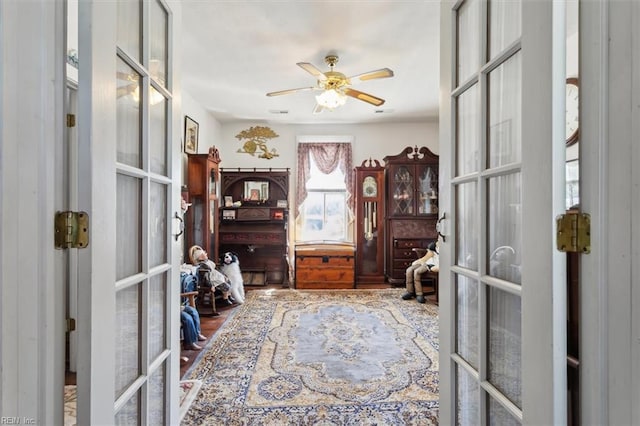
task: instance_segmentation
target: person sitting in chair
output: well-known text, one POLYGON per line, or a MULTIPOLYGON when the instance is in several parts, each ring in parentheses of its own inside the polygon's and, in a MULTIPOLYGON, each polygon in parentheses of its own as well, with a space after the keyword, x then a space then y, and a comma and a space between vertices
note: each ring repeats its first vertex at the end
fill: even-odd
POLYGON ((408 300, 415 297, 419 303, 425 303, 425 299, 422 288, 421 277, 424 272, 433 272, 437 273, 439 270, 439 243, 436 241, 429 244, 426 254, 422 257, 412 262, 412 263, 406 270, 406 293, 402 295, 402 300, 408 300))
POLYGON ((213 295, 213 291, 220 291, 225 302, 229 305, 233 304, 233 303, 230 297, 230 283, 228 278, 223 274, 217 270, 214 262, 208 259, 207 253, 199 245, 195 245, 190 248, 189 253, 192 264, 197 267, 199 271, 195 273, 199 276, 201 272, 206 275, 208 284, 210 283, 212 293, 213 295))

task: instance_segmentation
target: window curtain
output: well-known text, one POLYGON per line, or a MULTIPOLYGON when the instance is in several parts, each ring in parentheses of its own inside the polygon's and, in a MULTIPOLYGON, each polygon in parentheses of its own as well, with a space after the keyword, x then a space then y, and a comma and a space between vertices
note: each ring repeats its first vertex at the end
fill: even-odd
POLYGON ((310 155, 311 155, 322 173, 328 174, 339 168, 344 173, 347 197, 347 207, 349 212, 349 216, 353 218, 354 201, 352 195, 353 176, 352 169, 352 151, 350 143, 302 143, 298 145, 297 193, 296 202, 296 210, 299 216, 301 207, 307 196, 306 184, 310 178, 310 155))

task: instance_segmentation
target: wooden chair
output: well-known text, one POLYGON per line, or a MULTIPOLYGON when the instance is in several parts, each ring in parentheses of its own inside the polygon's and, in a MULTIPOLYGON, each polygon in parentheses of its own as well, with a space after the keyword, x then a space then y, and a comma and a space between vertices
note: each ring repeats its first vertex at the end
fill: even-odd
MULTIPOLYGON (((433 272, 429 271, 421 274, 421 281, 424 293, 422 293, 426 296, 434 296, 433 302, 437 305, 439 304, 438 294, 439 290, 438 285, 438 272, 433 272), (431 289, 427 291, 424 290, 427 288, 431 289)), ((416 253, 418 260, 426 254, 427 250, 426 248, 420 248, 416 247, 411 249, 416 253)))
POLYGON ((192 291, 190 292, 181 293, 180 295, 181 299, 186 298, 188 299, 188 303, 191 307, 196 308, 196 296, 198 296, 199 292, 197 291, 192 291))
MULTIPOLYGON (((216 300, 222 298, 221 292, 217 291, 215 287, 206 287, 200 284, 205 281, 202 276, 204 272, 199 270, 197 273, 198 291, 196 292, 197 296, 197 300, 198 308, 207 307, 211 308, 212 313, 207 315, 216 316, 221 315, 217 312, 216 305, 216 300)), ((203 315, 203 314, 199 308, 199 312, 203 315)))

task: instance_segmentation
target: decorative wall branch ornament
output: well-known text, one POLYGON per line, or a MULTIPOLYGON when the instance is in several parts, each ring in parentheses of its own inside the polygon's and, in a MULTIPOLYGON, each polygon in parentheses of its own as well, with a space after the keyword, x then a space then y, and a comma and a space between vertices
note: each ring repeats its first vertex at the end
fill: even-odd
POLYGON ((268 127, 260 126, 256 126, 240 132, 235 137, 241 141, 246 138, 246 140, 241 148, 236 152, 242 153, 246 153, 254 156, 259 153, 258 157, 261 158, 270 159, 279 156, 274 147, 270 151, 266 144, 269 139, 280 137, 273 130, 268 127))

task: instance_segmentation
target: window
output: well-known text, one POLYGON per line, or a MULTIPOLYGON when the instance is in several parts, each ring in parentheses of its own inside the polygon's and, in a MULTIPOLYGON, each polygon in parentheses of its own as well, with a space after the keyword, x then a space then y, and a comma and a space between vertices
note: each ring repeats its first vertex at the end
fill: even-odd
POLYGON ((334 240, 343 241, 347 239, 347 208, 346 204, 347 194, 344 173, 338 168, 326 175, 320 171, 310 153, 310 177, 306 184, 307 196, 301 208, 302 218, 301 241, 322 240, 334 240))

